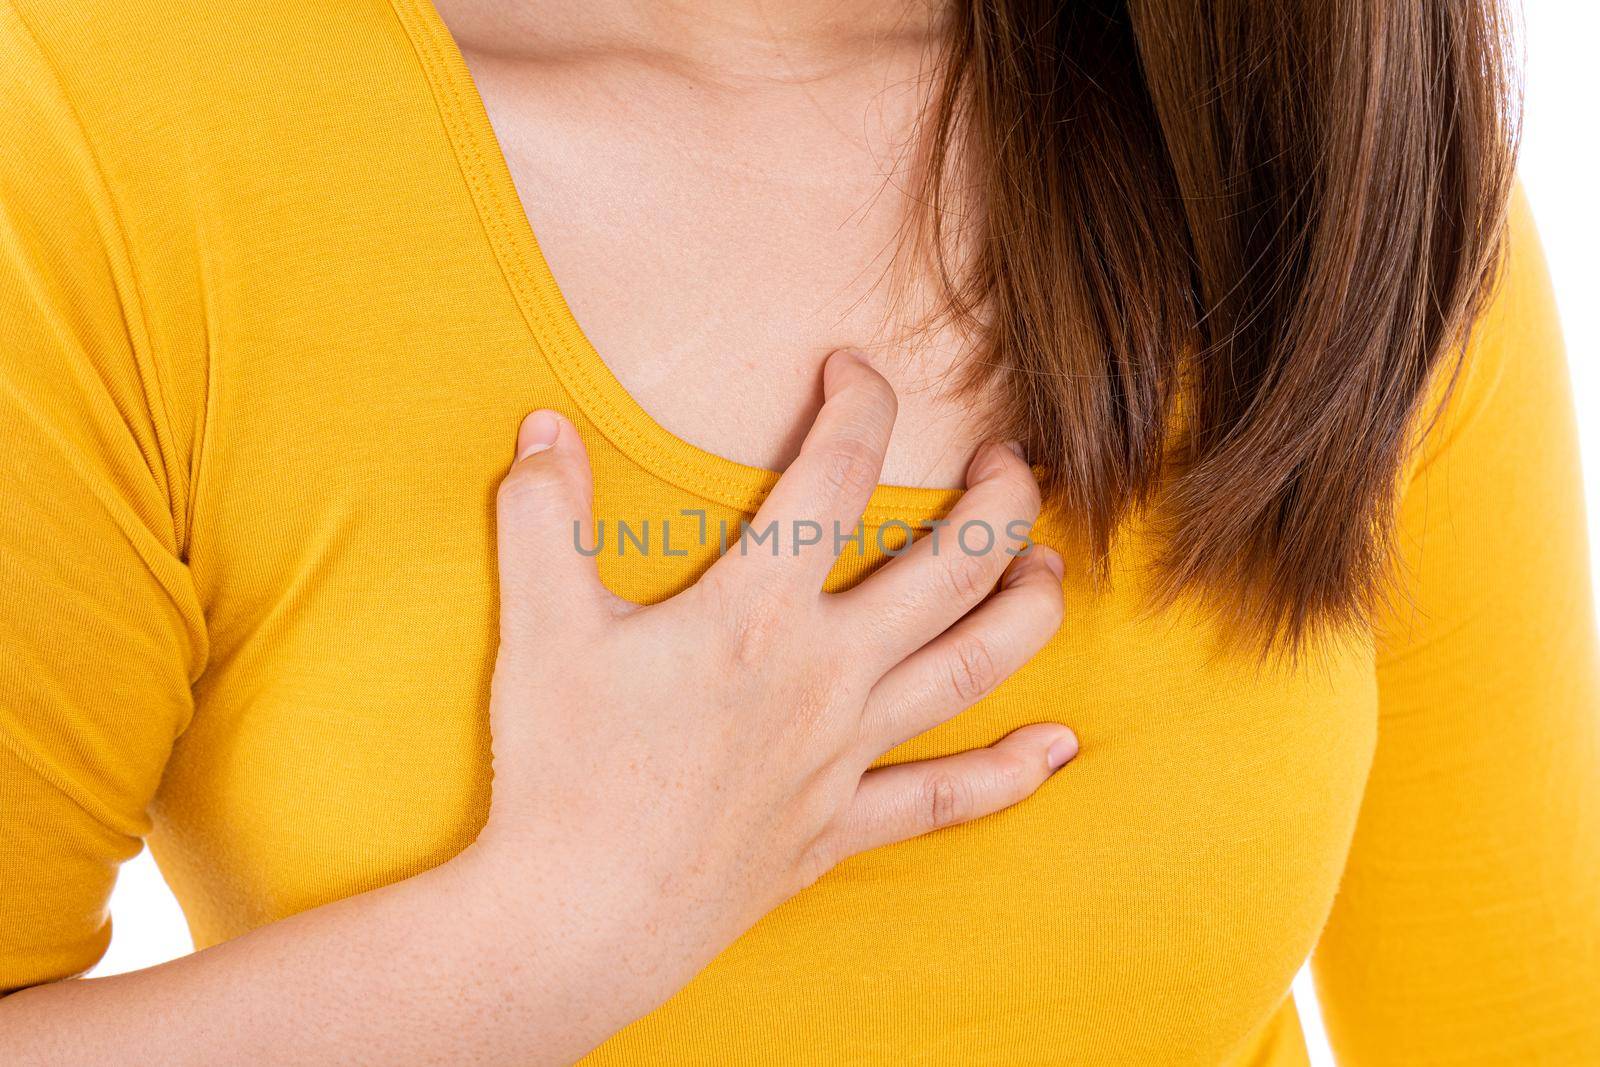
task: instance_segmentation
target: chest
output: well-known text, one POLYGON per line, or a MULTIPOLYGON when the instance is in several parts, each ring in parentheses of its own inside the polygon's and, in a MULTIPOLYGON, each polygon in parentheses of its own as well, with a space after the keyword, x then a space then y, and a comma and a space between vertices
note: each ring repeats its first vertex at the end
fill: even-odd
MULTIPOLYGON (((374 184, 372 216, 320 215, 312 181, 290 188, 307 221, 263 254, 227 261, 212 303, 214 382, 191 565, 208 613, 213 654, 155 805, 153 846, 203 945, 420 870, 455 854, 480 828, 491 787, 486 705, 496 640, 492 502, 522 413, 555 405, 577 418, 594 460, 599 519, 659 524, 692 509, 735 522, 741 511, 704 452, 647 435, 648 425, 554 370, 559 345, 523 314, 483 236, 478 209, 443 164, 404 176, 341 164, 333 146, 316 163, 317 180, 374 184), (411 220, 403 248, 396 248, 391 215, 411 220)), ((1273 666, 1219 654, 1211 632, 1182 613, 1151 617, 1137 577, 1145 549, 1127 543, 1110 588, 1068 583, 1067 625, 1031 665, 979 705, 892 755, 903 761, 988 743, 1027 721, 1065 720, 1084 741, 1079 759, 1026 805, 978 823, 854 859, 761 923, 670 1004, 598 1056, 599 1062, 652 1062, 663 1048, 685 1049, 683 1062, 844 1062, 873 1062, 906 1048, 943 1063, 960 1047, 969 1062, 1157 1062, 1160 1049, 1183 1048, 1212 1063, 1276 1008, 1327 916, 1359 804, 1376 728, 1370 650, 1355 645, 1316 663, 1273 666), (1082 975, 1111 983, 1086 995, 1082 975)), ((620 594, 648 601, 691 583, 715 548, 679 540, 683 554, 605 553, 601 575, 620 594)), ((214 224, 251 250, 254 220, 219 212, 214 224)), ((672 392, 700 395, 703 372, 671 378, 672 392)))
POLYGON ((897 387, 901 414, 883 479, 891 484, 960 486, 967 461, 990 422, 981 397, 955 395, 956 373, 973 354, 969 337, 929 319, 937 298, 926 270, 915 269, 906 238, 915 214, 913 128, 926 86, 909 62, 809 87, 723 87, 671 72, 625 65, 565 67, 468 58, 538 241, 578 322, 624 387, 664 428, 706 450, 750 465, 781 469, 793 456, 819 401, 819 365, 836 346, 860 348, 897 387))
MULTIPOLYGON (((1070 585, 1066 626, 1037 659, 990 698, 892 755, 903 761, 985 744, 1030 721, 1068 721, 1084 741, 1079 759, 1026 804, 992 819, 854 859, 764 921, 670 1004, 619 1039, 597 1063, 653 1062, 664 1048, 692 1050, 684 1062, 732 1062, 758 1048, 768 1062, 876 1062, 869 1039, 923 1052, 932 1063, 959 1047, 969 1063, 1048 1062, 1065 1047, 1069 1062, 1160 1062, 1159 1050, 1204 1049, 1210 1062, 1279 1003, 1327 917, 1354 823, 1373 741, 1375 700, 1369 662, 1357 651, 1316 667, 1275 670, 1216 655, 1205 629, 1170 618, 1150 620, 1128 580, 1105 593, 1070 585), (1087 997, 1081 976, 1115 981, 1087 997)), ((449 421, 457 438, 418 449, 441 416, 417 402, 345 411, 371 438, 362 473, 329 483, 326 458, 343 441, 261 429, 256 444, 275 468, 242 471, 227 560, 211 585, 218 651, 159 798, 156 852, 206 942, 417 871, 463 847, 481 824, 490 786, 485 712, 495 637, 491 506, 495 464, 473 458, 502 447, 482 394, 510 388, 482 379, 463 393, 481 396, 449 421), (259 521, 276 481, 322 487, 268 527, 259 521)), ((629 467, 598 435, 589 438, 601 474, 596 509, 608 523, 671 520, 683 507, 717 508, 629 467)), ((687 556, 602 555, 607 584, 635 598, 662 596, 692 580, 709 556, 688 544, 687 556)))
MULTIPOLYGON (((820 1062, 875 1062, 869 1038, 903 1050, 935 1038, 995 1055, 963 1062, 1050 1062, 1065 1039, 1023 1023, 1048 1018, 1069 1035, 1070 1062, 1156 1062, 1157 1049, 1224 1050, 1276 1007, 1326 919, 1348 845, 1373 744, 1375 703, 1369 654, 1354 648, 1327 662, 1280 669, 1218 654, 1208 630, 1177 615, 1149 618, 1129 557, 1108 591, 1069 582, 1067 624, 1038 658, 991 697, 892 755, 905 761, 984 744, 1029 721, 1066 720, 1084 741, 1079 759, 1026 804, 993 819, 854 859, 760 924, 667 1007, 643 1022, 596 1062, 649 1062, 661 1048, 691 1048, 687 1062, 733 1062, 751 1048, 820 1062), (1116 976, 1115 992, 1085 999, 1081 975, 1116 976), (771 1035, 812 1033, 804 1044, 771 1035), (1147 1041, 1151 1059, 1126 1051, 1147 1041)), ((265 412, 291 394, 280 381, 249 390, 214 453, 211 540, 202 574, 213 625, 213 661, 198 689, 199 708, 172 761, 158 801, 155 850, 205 943, 422 869, 458 851, 480 827, 490 790, 486 705, 496 639, 492 499, 518 416, 530 400, 558 393, 510 333, 487 328, 480 339, 462 331, 449 357, 394 339, 382 350, 345 331, 337 347, 393 384, 380 397, 341 394, 338 414, 288 421, 265 412)), ((664 523, 693 508, 723 519, 737 514, 645 470, 584 421, 597 473, 596 508, 603 522, 664 523)), ((713 553, 680 540, 685 556, 607 550, 599 562, 606 582, 636 600, 662 597, 691 582, 713 553)), ((327 362, 308 373, 333 384, 327 362)))

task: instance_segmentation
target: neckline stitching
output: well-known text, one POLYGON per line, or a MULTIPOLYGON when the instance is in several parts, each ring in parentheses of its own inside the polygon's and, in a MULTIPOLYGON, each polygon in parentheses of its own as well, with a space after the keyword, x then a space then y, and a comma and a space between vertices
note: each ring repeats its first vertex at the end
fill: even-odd
MULTIPOLYGON (((391 0, 391 5, 411 41, 484 232, 537 349, 567 393, 590 420, 631 462, 700 497, 741 511, 754 512, 770 493, 779 473, 739 463, 698 448, 658 425, 650 436, 605 398, 602 384, 584 363, 589 356, 569 333, 582 330, 565 305, 518 196, 514 213, 506 201, 510 170, 495 164, 482 142, 488 119, 480 94, 467 95, 462 83, 471 77, 463 58, 430 0, 391 0), (671 447, 656 448, 646 437, 659 436, 664 447, 675 444, 685 457, 673 455, 671 447), (700 465, 724 467, 724 480, 696 467, 700 465), (530 242, 540 261, 532 263, 527 246, 530 242), (730 478, 743 484, 730 487, 730 478), (515 224, 522 219, 524 234, 515 224)), ((961 493, 956 489, 879 485, 874 495, 900 499, 869 502, 861 519, 869 526, 921 521, 943 513, 961 493)))

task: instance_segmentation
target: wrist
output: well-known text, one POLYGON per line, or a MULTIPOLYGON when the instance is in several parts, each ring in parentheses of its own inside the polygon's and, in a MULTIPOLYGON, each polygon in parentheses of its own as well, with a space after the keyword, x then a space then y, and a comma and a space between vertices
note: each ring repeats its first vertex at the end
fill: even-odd
POLYGON ((559 1017, 583 1029, 586 1050, 666 1000, 709 960, 695 957, 683 925, 663 912, 660 896, 617 870, 570 855, 531 856, 529 849, 504 850, 493 840, 481 839, 439 868, 434 905, 439 921, 465 929, 479 981, 485 972, 506 997, 503 1006, 519 1012, 547 1013, 551 1005, 560 1005, 559 1017))

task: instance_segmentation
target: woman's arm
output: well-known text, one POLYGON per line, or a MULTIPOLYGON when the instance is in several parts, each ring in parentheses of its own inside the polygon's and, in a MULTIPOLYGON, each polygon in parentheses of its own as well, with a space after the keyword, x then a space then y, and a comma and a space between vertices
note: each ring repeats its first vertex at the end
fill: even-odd
MULTIPOLYGON (((500 489, 501 640, 491 713, 496 780, 488 825, 468 851, 431 872, 300 915, 175 962, 123 976, 39 986, 0 1002, 0 1049, 8 1062, 511 1062, 567 1063, 669 996, 762 915, 852 853, 989 813, 1023 799, 1076 752, 1076 739, 1061 725, 1025 727, 988 749, 869 771, 877 756, 968 706, 1031 657, 1060 624, 1060 559, 1041 546, 1024 555, 934 553, 926 540, 845 596, 821 593, 833 552, 787 543, 797 519, 853 527, 875 483, 893 424, 894 398, 886 382, 852 354, 835 355, 826 367, 824 405, 802 451, 753 522, 777 525, 782 553, 728 553, 689 591, 646 609, 613 598, 572 539, 592 516, 588 463, 574 426, 549 412, 525 421, 517 461, 500 489)), ((991 445, 976 457, 952 521, 982 520, 999 529, 1036 517, 1040 499, 1030 471, 1011 449, 991 445)), ((12 634, 13 650, 49 658, 12 634)))
POLYGON ((1600 1064, 1600 683, 1574 419, 1559 330, 1536 232, 1519 193, 1513 208, 1508 268, 1499 295, 1480 325, 1450 405, 1431 435, 1404 503, 1401 535, 1407 579, 1379 648, 1380 725, 1377 751, 1353 847, 1334 912, 1314 961, 1327 1030, 1343 1064, 1600 1064))

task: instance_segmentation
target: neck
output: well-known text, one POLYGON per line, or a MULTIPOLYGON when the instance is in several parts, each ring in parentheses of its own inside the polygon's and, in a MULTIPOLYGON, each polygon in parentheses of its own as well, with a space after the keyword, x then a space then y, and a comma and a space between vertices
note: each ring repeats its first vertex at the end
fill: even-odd
POLYGON ((436 0, 438 9, 464 51, 505 58, 561 59, 601 52, 624 52, 722 77, 805 81, 828 75, 885 48, 929 42, 936 31, 938 8, 934 0, 880 0, 874 3, 852 3, 847 0, 589 0, 581 5, 545 0, 436 0))

